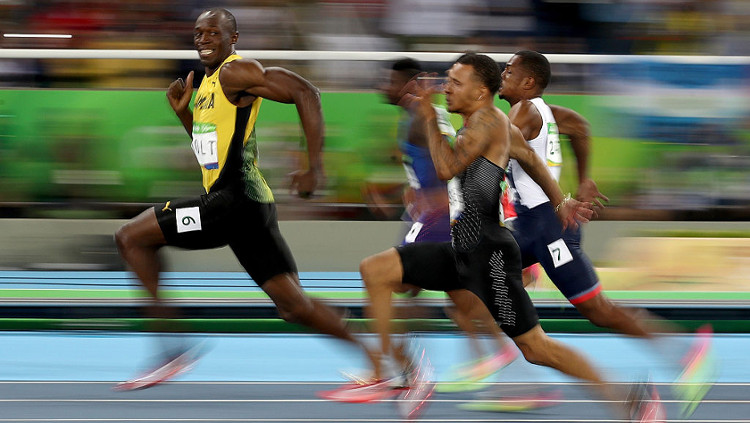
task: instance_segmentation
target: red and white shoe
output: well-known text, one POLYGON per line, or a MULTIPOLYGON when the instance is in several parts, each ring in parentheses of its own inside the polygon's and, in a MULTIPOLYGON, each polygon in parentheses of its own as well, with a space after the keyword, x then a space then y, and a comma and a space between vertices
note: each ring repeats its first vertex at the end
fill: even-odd
POLYGON ((135 378, 117 384, 112 389, 116 391, 127 391, 145 389, 167 381, 191 370, 194 366, 200 356, 198 347, 194 347, 175 357, 167 361, 158 367, 135 378))
POLYGON ((435 390, 435 383, 433 382, 434 370, 429 360, 426 356, 424 349, 421 349, 417 360, 405 374, 408 383, 408 387, 402 389, 396 404, 398 410, 402 417, 409 421, 417 419, 423 412, 426 408, 427 402, 435 390))
POLYGON ((666 412, 658 392, 654 386, 650 384, 645 384, 641 383, 636 385, 632 394, 634 394, 633 403, 631 410, 631 422, 638 423, 666 423, 666 412))
POLYGON ((345 384, 335 389, 326 391, 319 391, 317 394, 320 398, 332 401, 348 403, 364 403, 381 401, 398 395, 402 391, 392 388, 392 380, 380 380, 364 383, 354 382, 345 384))

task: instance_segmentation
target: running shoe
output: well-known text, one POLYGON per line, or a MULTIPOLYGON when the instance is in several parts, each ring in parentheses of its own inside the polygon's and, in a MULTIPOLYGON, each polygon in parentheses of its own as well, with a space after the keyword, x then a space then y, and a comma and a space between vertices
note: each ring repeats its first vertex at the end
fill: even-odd
POLYGON ((397 396, 401 391, 397 389, 393 389, 391 380, 377 380, 364 383, 351 382, 332 390, 316 392, 320 398, 332 401, 350 403, 361 403, 376 402, 397 396))
POLYGON ((399 413, 402 417, 408 421, 416 420, 424 411, 428 400, 432 395, 435 389, 435 384, 432 380, 434 374, 434 370, 423 348, 420 348, 418 359, 412 362, 404 372, 404 377, 407 387, 401 389, 396 406, 399 413))
POLYGON ((712 353, 712 330, 709 324, 698 329, 694 342, 686 356, 682 359, 682 363, 685 367, 677 379, 674 389, 675 394, 680 400, 680 412, 684 419, 692 415, 700 403, 710 390, 716 378, 717 370, 716 361, 712 353))
POLYGON ((438 384, 436 388, 437 392, 462 392, 476 390, 483 388, 485 386, 481 382, 511 364, 519 356, 519 351, 515 346, 508 344, 500 351, 493 355, 461 365, 456 369, 452 371, 452 375, 448 377, 449 381, 438 384))
POLYGON ((145 389, 167 381, 191 370, 202 354, 202 349, 200 345, 197 345, 167 360, 157 367, 133 379, 119 383, 112 388, 116 391, 127 391, 145 389))
POLYGON ((666 412, 656 388, 651 383, 638 383, 633 386, 628 399, 631 404, 630 412, 631 422, 638 423, 666 423, 666 412))

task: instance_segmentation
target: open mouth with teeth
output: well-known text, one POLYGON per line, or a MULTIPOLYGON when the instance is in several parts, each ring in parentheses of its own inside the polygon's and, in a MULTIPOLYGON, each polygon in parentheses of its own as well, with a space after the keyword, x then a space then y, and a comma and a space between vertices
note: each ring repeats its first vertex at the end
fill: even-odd
POLYGON ((201 56, 206 56, 210 55, 215 51, 212 49, 202 49, 198 51, 201 56))

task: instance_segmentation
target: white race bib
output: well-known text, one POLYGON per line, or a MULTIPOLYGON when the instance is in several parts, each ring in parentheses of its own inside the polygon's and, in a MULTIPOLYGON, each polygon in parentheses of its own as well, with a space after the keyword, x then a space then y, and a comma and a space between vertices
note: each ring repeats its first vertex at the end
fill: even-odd
POLYGON ((554 167, 561 166, 563 161, 558 128, 557 123, 551 122, 547 124, 547 136, 546 153, 547 165, 554 167))
POLYGON ((568 248, 563 239, 559 239, 547 245, 555 268, 557 268, 569 262, 573 261, 572 255, 568 248))
POLYGON ((419 222, 415 222, 408 233, 405 238, 405 242, 407 243, 411 243, 415 242, 417 237, 421 230, 423 226, 423 223, 419 222))
POLYGON ((199 207, 191 207, 187 208, 178 208, 175 210, 177 227, 177 233, 181 233, 195 231, 200 231, 202 228, 199 207))
POLYGON ((206 169, 218 169, 218 154, 217 150, 218 144, 218 138, 215 125, 210 123, 194 123, 193 128, 193 140, 191 146, 200 165, 206 169))
POLYGON ((448 189, 449 198, 450 216, 451 224, 454 224, 460 217, 464 209, 465 205, 462 193, 460 180, 456 176, 455 178, 450 179, 447 185, 448 189))

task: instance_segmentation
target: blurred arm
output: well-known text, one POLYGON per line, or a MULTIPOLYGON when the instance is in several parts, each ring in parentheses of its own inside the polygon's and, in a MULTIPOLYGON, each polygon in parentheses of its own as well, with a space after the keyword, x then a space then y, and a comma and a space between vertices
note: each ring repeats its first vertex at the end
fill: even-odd
POLYGON ((586 202, 592 202, 599 207, 605 207, 600 199, 610 201, 607 197, 600 193, 595 183, 588 175, 588 167, 591 143, 590 138, 590 124, 582 115, 568 108, 554 105, 549 105, 553 113, 560 134, 564 134, 568 136, 577 162, 578 182, 578 190, 576 197, 579 201, 586 202))

